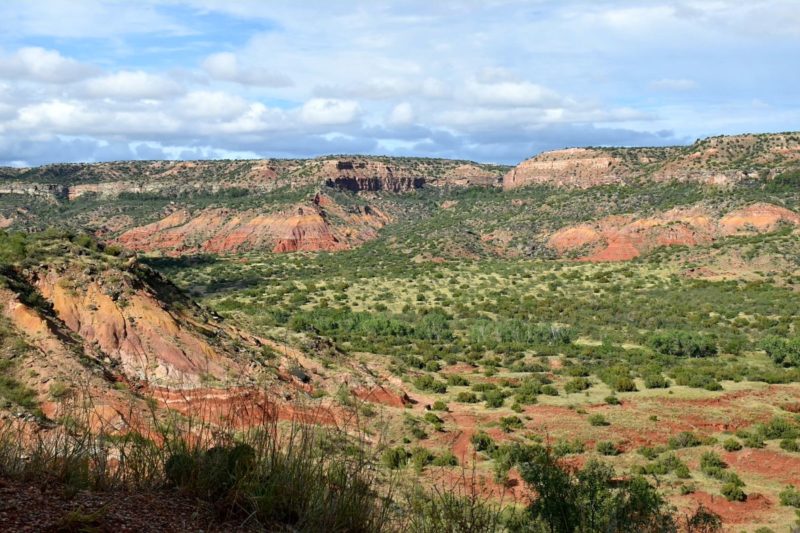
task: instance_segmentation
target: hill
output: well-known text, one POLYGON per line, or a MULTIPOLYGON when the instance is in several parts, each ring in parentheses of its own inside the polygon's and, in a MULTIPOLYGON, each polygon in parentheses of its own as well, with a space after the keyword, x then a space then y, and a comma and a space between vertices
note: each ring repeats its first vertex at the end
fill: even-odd
MULTIPOLYGON (((562 476, 578 492, 582 479, 597 479, 603 491, 641 490, 671 525, 693 516, 720 517, 726 528, 783 530, 794 521, 800 466, 800 350, 800 181, 795 134, 709 138, 690 147, 625 149, 595 148, 543 154, 513 170, 461 162, 351 157, 275 162, 114 163, 6 171, 0 209, 6 229, 0 236, 1 411, 7 426, 50 438, 70 433, 93 443, 99 427, 110 457, 136 450, 153 465, 152 486, 209 501, 223 518, 254 516, 263 530, 275 523, 313 531, 330 527, 303 521, 316 515, 335 521, 357 509, 379 512, 377 494, 391 493, 395 515, 370 530, 440 531, 445 520, 486 518, 486 531, 512 529, 514 519, 544 527, 533 496, 547 487, 537 475, 562 476), (81 433, 63 410, 82 396, 92 398, 89 420, 81 433), (237 478, 237 455, 245 444, 258 452, 254 477, 237 478), (360 503, 342 511, 331 487, 345 487, 360 503), (293 435, 309 445, 298 459, 280 441, 293 435), (312 496, 330 504, 330 514, 302 512, 312 496), (499 511, 500 502, 517 501, 522 515, 499 511), (221 470, 233 486, 203 477, 221 470), (409 516, 433 522, 406 527, 409 516)), ((0 463, 17 482, 38 463, 6 462, 0 463)), ((76 469, 55 469, 68 484, 76 469)), ((132 487, 90 470, 116 487, 132 487)))

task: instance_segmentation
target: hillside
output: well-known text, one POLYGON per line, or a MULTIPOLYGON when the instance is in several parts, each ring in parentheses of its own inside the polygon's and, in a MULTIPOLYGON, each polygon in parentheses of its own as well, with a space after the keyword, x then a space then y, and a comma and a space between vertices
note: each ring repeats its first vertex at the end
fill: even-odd
MULTIPOLYGON (((154 162, 56 166, 3 172, 16 189, 0 194, 0 307, 1 419, 41 436, 110 434, 107 453, 116 458, 128 445, 156 465, 145 484, 174 496, 190 495, 215 507, 202 511, 221 520, 257 517, 259 530, 276 523, 310 531, 325 529, 314 517, 338 523, 341 501, 328 496, 346 486, 370 511, 383 512, 376 494, 394 493, 391 513, 370 530, 439 531, 442 511, 414 499, 433 500, 459 516, 476 505, 494 526, 479 531, 512 530, 510 500, 529 510, 542 486, 531 465, 550 464, 577 487, 591 472, 608 491, 644 490, 665 521, 681 525, 706 511, 733 530, 785 529, 793 523, 800 478, 800 320, 800 180, 796 134, 710 138, 685 148, 578 149, 542 154, 508 172, 506 168, 437 160, 338 157, 276 162, 154 162), (233 487, 203 477, 217 456, 231 459, 223 474, 241 481, 234 450, 245 444, 258 451, 258 473, 233 487), (87 396, 91 406, 82 434, 65 410, 87 396), (303 512, 307 491, 333 514, 303 512), (308 447, 297 457, 282 439, 298 438, 308 447), (253 503, 286 497, 286 509, 253 503), (425 526, 405 527, 410 517, 433 521, 425 526), (191 473, 177 475, 175 461, 191 473)), ((32 474, 24 460, 5 467, 16 484, 32 474)), ((128 491, 135 483, 105 478, 101 471, 96 478, 128 491)), ((531 513, 516 518, 543 527, 531 513)))
POLYGON ((767 179, 800 163, 800 133, 771 134, 722 136, 699 140, 687 147, 651 148, 575 148, 543 153, 521 163, 503 177, 503 187, 507 190, 537 184, 585 188, 610 184, 631 184, 640 181, 686 181, 718 185, 732 184, 749 179, 767 179))

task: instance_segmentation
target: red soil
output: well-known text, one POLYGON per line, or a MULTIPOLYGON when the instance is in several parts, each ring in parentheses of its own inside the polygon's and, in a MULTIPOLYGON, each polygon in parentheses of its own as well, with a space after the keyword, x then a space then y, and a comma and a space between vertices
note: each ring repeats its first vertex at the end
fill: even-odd
POLYGON ((693 494, 681 497, 687 509, 695 509, 698 503, 720 516, 725 525, 752 523, 758 521, 760 516, 765 516, 774 505, 766 496, 752 492, 744 502, 731 502, 719 495, 713 495, 699 490, 693 494))
POLYGON ((800 457, 790 455, 775 451, 763 449, 746 449, 738 452, 723 453, 723 458, 734 471, 743 471, 797 486, 800 486, 800 457))
POLYGON ((353 394, 358 398, 367 402, 385 405, 391 407, 402 408, 411 403, 411 400, 405 392, 399 393, 395 393, 381 386, 376 386, 370 389, 359 389, 353 390, 353 394))

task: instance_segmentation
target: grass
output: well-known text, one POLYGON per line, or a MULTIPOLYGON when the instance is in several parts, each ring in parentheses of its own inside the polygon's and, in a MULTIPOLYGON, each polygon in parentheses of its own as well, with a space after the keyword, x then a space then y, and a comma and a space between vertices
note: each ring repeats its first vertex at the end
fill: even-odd
POLYGON ((61 405, 70 422, 31 436, 23 424, 8 422, 0 426, 0 472, 3 476, 35 482, 59 482, 71 489, 145 491, 169 487, 211 503, 222 519, 247 520, 268 529, 277 525, 290 527, 297 531, 386 531, 394 517, 388 504, 393 483, 374 469, 374 457, 360 435, 298 422, 281 424, 269 404, 252 405, 263 422, 243 431, 231 426, 221 426, 204 420, 173 416, 165 419, 154 410, 146 427, 122 433, 103 427, 90 427, 94 406, 77 401, 61 405))

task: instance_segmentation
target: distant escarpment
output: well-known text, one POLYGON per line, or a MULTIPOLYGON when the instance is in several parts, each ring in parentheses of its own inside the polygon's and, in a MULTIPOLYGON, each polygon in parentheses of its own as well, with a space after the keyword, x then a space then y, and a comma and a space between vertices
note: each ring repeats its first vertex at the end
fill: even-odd
POLYGON ((723 185, 733 184, 750 179, 768 179, 800 163, 800 133, 780 133, 713 137, 701 140, 687 147, 641 148, 574 148, 543 153, 521 163, 504 176, 503 187, 508 190, 531 185, 544 184, 559 187, 586 188, 602 185, 632 183, 643 180, 661 182, 673 181, 723 185))
POLYGON ((499 186, 508 167, 439 159, 354 156, 337 156, 312 159, 287 159, 220 161, 130 161, 89 164, 58 164, 26 169, 0 168, 0 194, 12 194, 38 196, 56 201, 77 199, 89 195, 105 198, 114 198, 123 194, 180 195, 199 193, 216 193, 231 190, 253 193, 269 192, 277 189, 327 185, 356 192, 367 191, 405 192, 427 186, 499 186))

